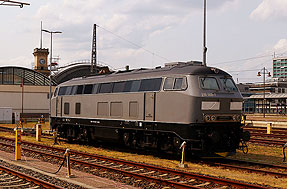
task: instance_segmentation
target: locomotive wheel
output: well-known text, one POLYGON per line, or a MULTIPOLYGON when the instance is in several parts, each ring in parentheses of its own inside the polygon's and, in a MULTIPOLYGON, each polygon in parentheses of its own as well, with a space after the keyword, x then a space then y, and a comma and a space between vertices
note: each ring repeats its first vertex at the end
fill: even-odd
POLYGON ((173 140, 173 148, 174 146, 173 150, 175 153, 176 154, 180 154, 181 152, 180 145, 181 147, 182 141, 180 138, 176 137, 174 137, 173 140))
POLYGON ((181 145, 181 143, 182 143, 180 138, 176 137, 174 137, 173 140, 173 145, 175 149, 179 149, 181 145))
POLYGON ((130 146, 130 138, 129 133, 124 133, 123 136, 123 141, 125 145, 126 146, 130 146))
POLYGON ((87 127, 84 128, 82 134, 83 132, 83 137, 82 135, 83 139, 82 137, 83 141, 85 141, 88 143, 91 143, 91 138, 89 133, 92 133, 90 132, 89 131, 87 127))

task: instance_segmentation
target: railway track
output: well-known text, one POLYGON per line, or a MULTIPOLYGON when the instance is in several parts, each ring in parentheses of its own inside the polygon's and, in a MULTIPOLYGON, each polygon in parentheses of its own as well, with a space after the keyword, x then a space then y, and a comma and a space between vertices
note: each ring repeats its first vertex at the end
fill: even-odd
MULTIPOLYGON (((244 131, 245 130, 255 133, 266 133, 266 129, 267 131, 266 127, 255 127, 251 126, 253 127, 244 127, 244 131)), ((287 135, 287 127, 286 129, 282 128, 272 128, 272 134, 287 135)))
MULTIPOLYGON (((15 133, 14 128, 1 127, 0 125, 0 132, 2 132, 15 133)), ((31 136, 35 137, 36 135, 35 133, 27 132, 23 131, 25 132, 22 132, 22 135, 25 136, 31 136)), ((41 136, 42 138, 53 139, 53 138, 50 134, 42 133, 41 136)), ((62 139, 58 139, 59 141, 63 141, 62 139)), ((36 132, 35 130, 34 132, 36 132)))
POLYGON ((261 138, 257 138, 251 137, 250 141, 248 142, 263 144, 271 145, 284 146, 282 145, 286 144, 287 140, 281 140, 271 139, 261 138))
POLYGON ((214 166, 224 167, 230 169, 241 170, 251 172, 258 173, 266 175, 270 175, 278 177, 286 177, 287 179, 287 172, 286 174, 287 168, 287 166, 270 164, 265 163, 261 163, 249 161, 245 161, 233 159, 219 159, 215 161, 210 161, 204 162, 209 165, 214 166))
POLYGON ((31 188, 29 189, 45 188, 58 189, 62 188, 50 183, 46 182, 42 180, 25 174, 14 170, 4 166, 0 165, 0 188, 31 188))
POLYGON ((283 146, 287 141, 287 129, 279 128, 273 128, 271 134, 266 134, 266 128, 258 127, 245 127, 244 130, 246 130, 250 132, 251 136, 251 138, 249 142, 254 143, 269 145, 283 146))
MULTIPOLYGON (((72 167, 97 175, 114 174, 120 174, 122 181, 133 180, 133 182, 144 183, 144 187, 148 183, 150 183, 161 186, 169 186, 177 188, 222 188, 226 187, 231 188, 266 188, 262 186, 225 179, 207 176, 186 172, 149 165, 133 162, 90 154, 71 150, 71 159, 72 167)), ((36 156, 41 156, 45 158, 56 159, 62 162, 64 158, 63 155, 66 149, 51 147, 22 141, 22 149, 29 154, 36 154, 36 156)), ((0 145, 5 146, 10 149, 13 148, 14 139, 8 139, 1 137, 1 141, 0 145)))

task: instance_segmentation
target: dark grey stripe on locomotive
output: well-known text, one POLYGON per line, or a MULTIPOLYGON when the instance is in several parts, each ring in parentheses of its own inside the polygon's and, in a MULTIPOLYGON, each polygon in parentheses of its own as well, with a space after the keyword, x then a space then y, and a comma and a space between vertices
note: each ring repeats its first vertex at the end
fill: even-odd
POLYGON ((95 128, 95 129, 100 128, 114 129, 121 130, 131 130, 148 131, 166 133, 172 133, 177 136, 183 140, 190 141, 197 141, 198 133, 196 133, 196 130, 202 130, 211 126, 216 127, 218 126, 222 128, 226 126, 226 127, 230 128, 235 127, 240 127, 242 126, 240 122, 236 122, 232 123, 231 122, 225 123, 208 123, 200 124, 202 123, 186 124, 167 123, 140 121, 135 121, 113 120, 96 119, 76 118, 72 118, 66 117, 59 118, 51 117, 53 125, 68 125, 87 126, 91 126, 95 128))

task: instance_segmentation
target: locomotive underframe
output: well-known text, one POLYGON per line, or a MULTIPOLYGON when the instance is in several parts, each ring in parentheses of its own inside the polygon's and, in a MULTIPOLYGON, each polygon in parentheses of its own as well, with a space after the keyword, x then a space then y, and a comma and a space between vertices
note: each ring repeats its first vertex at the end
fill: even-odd
POLYGON ((187 141, 187 147, 188 151, 201 156, 213 156, 218 153, 226 152, 230 155, 234 153, 238 147, 243 133, 240 122, 217 123, 193 124, 179 124, 169 123, 147 122, 126 121, 114 120, 83 119, 75 118, 52 118, 54 129, 58 130, 59 135, 70 140, 97 141, 120 142, 128 147, 139 148, 156 148, 162 151, 180 152, 179 148, 183 141, 187 141))

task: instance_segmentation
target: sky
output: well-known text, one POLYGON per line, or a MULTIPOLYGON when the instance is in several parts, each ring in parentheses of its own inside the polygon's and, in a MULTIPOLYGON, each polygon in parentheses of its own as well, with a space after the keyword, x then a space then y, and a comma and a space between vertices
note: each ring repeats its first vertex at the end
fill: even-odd
MULTIPOLYGON (((97 46, 98 62, 103 65, 109 65, 113 70, 123 69, 127 64, 132 68, 150 68, 163 65, 169 62, 189 61, 193 60, 202 61, 203 19, 203 0, 62 0, 21 0, 30 4, 30 6, 18 7, 0 6, 0 66, 10 65, 31 68, 34 60, 33 49, 40 47, 40 23, 43 22, 43 28, 52 31, 61 31, 62 33, 53 35, 53 57, 60 57, 59 65, 64 66, 72 62, 80 60, 90 60, 91 56, 93 25, 97 23, 97 46)), ((287 56, 287 10, 287 0, 207 0, 207 65, 225 70, 232 75, 235 81, 241 83, 262 81, 263 77, 257 77, 257 73, 265 67, 272 73, 272 57, 287 56)), ((50 48, 50 35, 43 32, 43 48, 50 48)))

